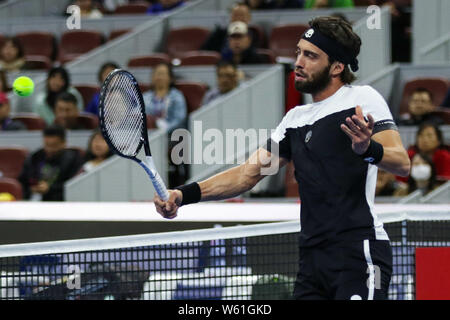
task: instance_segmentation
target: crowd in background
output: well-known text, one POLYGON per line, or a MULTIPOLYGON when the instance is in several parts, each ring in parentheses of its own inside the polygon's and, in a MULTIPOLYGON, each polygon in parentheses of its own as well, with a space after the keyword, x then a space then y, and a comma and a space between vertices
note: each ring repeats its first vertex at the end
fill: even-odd
MULTIPOLYGON (((89 102, 84 103, 82 96, 72 83, 69 72, 62 66, 55 66, 48 70, 45 89, 33 94, 32 111, 45 121, 46 127, 43 131, 43 148, 29 155, 19 179, 23 187, 24 199, 40 199, 45 201, 64 200, 63 184, 75 175, 90 171, 112 155, 99 130, 94 130, 85 151, 66 146, 66 130, 87 129, 77 121, 80 114, 86 113, 98 117, 99 92, 95 93, 89 102)), ((395 117, 399 126, 419 126, 414 146, 405 146, 412 161, 411 175, 404 179, 379 170, 376 194, 380 196, 403 196, 416 190, 428 193, 450 178, 450 149, 444 142, 440 126, 447 123, 435 113, 437 109, 450 107, 450 88, 445 99, 437 105, 433 101, 433 94, 427 88, 416 88, 409 97, 407 113, 395 117)), ((217 26, 203 44, 201 49, 219 52, 222 57, 216 66, 217 85, 209 88, 203 98, 203 106, 238 88, 245 78, 238 66, 245 64, 259 64, 269 62, 256 52, 261 40, 257 32, 250 27, 252 10, 285 9, 310 9, 328 7, 354 7, 353 0, 249 0, 237 3, 231 8, 228 26, 217 26)), ((150 126, 165 130, 170 134, 174 129, 186 127, 188 114, 186 98, 175 86, 173 67, 170 63, 161 63, 152 68, 149 90, 142 92, 150 126)), ((8 94, 11 90, 6 73, 19 71, 28 68, 21 43, 15 37, 9 37, 0 49, 0 131, 27 130, 23 123, 12 118, 8 94)), ((394 61, 409 61, 410 57, 398 52, 409 52, 410 23, 406 9, 411 3, 407 1, 392 1, 368 0, 369 3, 389 6, 392 15, 394 38, 398 45, 394 46, 394 61)), ((98 18, 122 5, 133 1, 117 0, 78 0, 70 3, 79 5, 83 18, 98 18)), ((156 14, 182 6, 187 1, 179 0, 148 1, 148 14, 156 14)), ((301 95, 292 88, 291 73, 287 78, 286 110, 301 103, 301 95)), ((110 72, 120 66, 113 61, 107 61, 98 69, 98 83, 102 83, 110 72)), ((184 182, 183 179, 175 179, 170 186, 184 182)))

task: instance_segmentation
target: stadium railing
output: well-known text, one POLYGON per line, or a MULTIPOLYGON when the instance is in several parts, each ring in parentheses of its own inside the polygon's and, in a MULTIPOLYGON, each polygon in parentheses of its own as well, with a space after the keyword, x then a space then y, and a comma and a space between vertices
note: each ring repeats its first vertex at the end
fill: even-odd
MULTIPOLYGON (((128 236, 5 245, 0 246, 0 299, 11 300, 102 300, 107 299, 196 300, 213 299, 217 300, 238 299, 246 300, 261 299, 292 299, 292 291, 298 266, 298 233, 300 229, 299 220, 264 224, 128 236)), ((450 242, 450 214, 448 206, 433 206, 410 205, 395 206, 377 214, 383 223, 391 241, 393 257, 393 272, 387 298, 394 300, 412 300, 421 293, 416 284, 416 279, 429 276, 416 269, 416 248, 448 247, 450 242)))
POLYGON ((432 63, 437 62, 442 63, 450 61, 448 38, 450 27, 450 21, 449 17, 450 7, 450 2, 446 0, 432 0, 430 1, 412 1, 412 8, 413 8, 411 25, 412 29, 412 55, 414 63, 432 63))

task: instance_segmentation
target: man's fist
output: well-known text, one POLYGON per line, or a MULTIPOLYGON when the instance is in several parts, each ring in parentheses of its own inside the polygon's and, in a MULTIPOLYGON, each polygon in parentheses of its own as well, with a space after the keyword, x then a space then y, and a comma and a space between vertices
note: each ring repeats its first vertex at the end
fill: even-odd
POLYGON ((154 198, 154 201, 157 212, 163 217, 167 219, 174 219, 177 215, 177 211, 181 204, 182 200, 182 192, 176 189, 174 190, 168 190, 169 194, 169 199, 166 201, 164 201, 156 194, 154 198))

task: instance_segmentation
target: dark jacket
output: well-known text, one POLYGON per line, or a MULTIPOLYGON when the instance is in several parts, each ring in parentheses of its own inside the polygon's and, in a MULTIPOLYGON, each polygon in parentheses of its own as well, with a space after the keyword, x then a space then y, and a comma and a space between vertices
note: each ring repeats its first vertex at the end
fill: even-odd
MULTIPOLYGON (((228 40, 227 42, 228 36, 227 29, 220 26, 216 26, 216 28, 212 31, 210 35, 200 49, 203 50, 221 52, 226 46, 227 48, 228 40)), ((253 28, 248 30, 252 40, 252 47, 259 48, 261 43, 262 39, 260 39, 257 33, 253 31, 253 28)))
POLYGON ((64 183, 77 174, 82 165, 83 161, 78 151, 69 149, 65 149, 59 154, 51 159, 47 159, 44 150, 40 149, 29 156, 26 160, 21 174, 18 180, 22 183, 24 198, 29 199, 31 195, 31 186, 43 180, 49 184, 49 191, 41 197, 43 201, 64 201, 64 183))
MULTIPOLYGON (((248 49, 242 52, 242 56, 241 60, 238 64, 261 64, 266 63, 265 59, 256 53, 255 49, 251 46, 248 49)), ((233 53, 230 48, 226 47, 223 51, 222 49, 222 59, 226 61, 234 62, 233 59, 233 53)))
POLYGON ((0 131, 8 131, 23 130, 27 130, 26 126, 22 123, 23 122, 13 120, 9 118, 7 118, 2 121, 0 121, 0 131))

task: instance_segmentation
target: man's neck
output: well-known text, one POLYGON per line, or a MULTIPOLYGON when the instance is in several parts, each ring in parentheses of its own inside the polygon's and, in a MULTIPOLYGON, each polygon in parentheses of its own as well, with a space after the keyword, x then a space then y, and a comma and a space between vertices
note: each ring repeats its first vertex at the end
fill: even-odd
POLYGON ((336 80, 332 80, 328 86, 324 89, 319 92, 312 94, 313 101, 314 103, 322 101, 328 98, 337 92, 344 84, 343 82, 337 79, 336 80))

